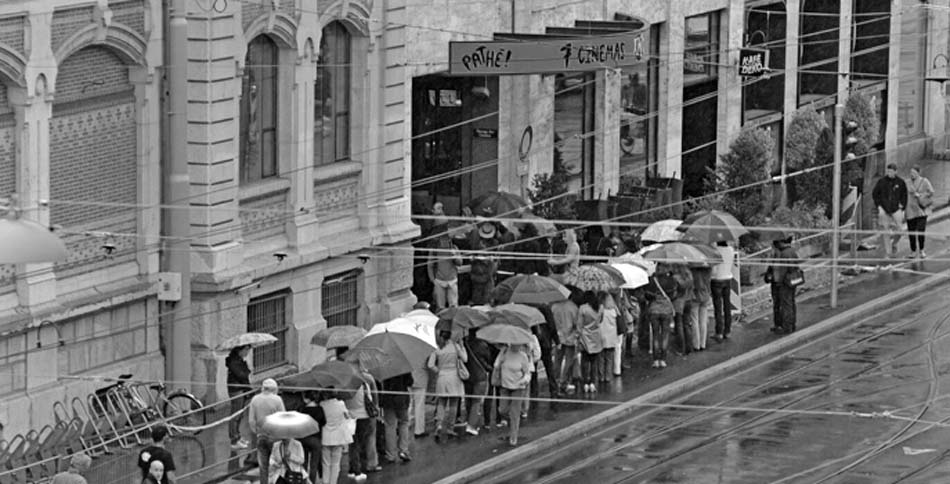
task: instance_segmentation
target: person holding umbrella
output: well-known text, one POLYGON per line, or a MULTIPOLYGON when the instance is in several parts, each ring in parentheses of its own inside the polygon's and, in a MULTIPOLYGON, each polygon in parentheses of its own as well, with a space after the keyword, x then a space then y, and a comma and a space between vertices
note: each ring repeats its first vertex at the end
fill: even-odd
MULTIPOLYGON (((231 413, 234 414, 244 409, 249 398, 250 384, 250 377, 251 371, 246 360, 252 348, 248 345, 243 345, 234 348, 230 351, 225 361, 227 369, 227 388, 231 413)), ((250 443, 241 437, 240 429, 243 419, 243 414, 235 416, 229 421, 229 436, 233 449, 247 449, 250 443)))
POLYGON ((788 334, 794 332, 796 328, 796 307, 795 298, 796 286, 801 283, 795 280, 796 276, 800 274, 798 254, 791 248, 792 237, 787 237, 773 241, 773 251, 771 257, 772 262, 768 267, 764 276, 766 282, 770 283, 773 302, 773 327, 771 331, 775 333, 784 333, 788 334))
POLYGON ((500 415, 508 415, 509 434, 508 439, 509 445, 513 447, 517 445, 521 416, 521 410, 525 395, 525 390, 531 379, 531 370, 532 364, 525 345, 521 344, 513 344, 505 347, 498 355, 493 365, 492 381, 500 390, 502 396, 498 411, 500 415))
POLYGON ((585 393, 595 393, 598 379, 599 359, 603 350, 603 341, 600 328, 602 319, 602 309, 599 299, 593 291, 586 291, 583 297, 585 302, 580 306, 575 324, 579 336, 578 345, 582 353, 581 358, 581 370, 585 393))
POLYGON ((710 285, 713 304, 715 324, 715 339, 720 342, 728 338, 731 331, 731 286, 733 278, 732 269, 736 255, 735 250, 725 241, 716 242, 716 248, 723 261, 713 266, 710 285))
POLYGON ((706 349, 708 332, 708 307, 711 300, 711 268, 700 266, 689 267, 693 278, 693 289, 691 293, 691 298, 688 302, 686 313, 686 322, 691 331, 692 339, 691 343, 693 351, 701 351, 706 349))
POLYGON ((451 332, 441 331, 438 336, 438 349, 429 356, 427 365, 430 370, 438 373, 436 383, 437 403, 436 422, 436 442, 443 442, 447 435, 455 436, 455 432, 451 428, 456 419, 457 409, 461 399, 465 394, 463 382, 460 373, 460 364, 467 362, 468 358, 465 348, 451 340, 451 332))

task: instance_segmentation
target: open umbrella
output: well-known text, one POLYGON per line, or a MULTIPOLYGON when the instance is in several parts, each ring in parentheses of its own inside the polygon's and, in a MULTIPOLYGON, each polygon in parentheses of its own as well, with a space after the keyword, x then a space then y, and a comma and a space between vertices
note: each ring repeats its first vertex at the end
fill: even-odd
POLYGON ((490 343, 509 344, 531 344, 533 340, 532 335, 528 330, 518 326, 506 324, 493 324, 478 330, 477 335, 478 338, 490 343))
POLYGON ((621 272, 617 269, 605 263, 594 263, 590 264, 605 272, 611 276, 614 280, 616 287, 619 287, 626 283, 626 280, 621 272))
POLYGON ((631 264, 646 270, 647 274, 652 276, 656 270, 656 262, 645 259, 640 253, 627 253, 618 257, 609 259, 608 262, 612 264, 614 263, 631 264))
POLYGON ((551 278, 537 275, 516 275, 505 280, 496 286, 497 296, 501 296, 500 301, 527 304, 546 304, 566 300, 570 295, 570 290, 560 283, 551 278))
POLYGON ((641 249, 640 253, 645 259, 660 263, 665 263, 674 264, 681 263, 703 265, 709 265, 718 261, 712 259, 705 253, 693 245, 677 242, 670 242, 672 243, 658 244, 641 249))
POLYGON ((669 219, 655 222, 650 225, 640 234, 640 238, 644 243, 649 242, 660 242, 677 241, 683 238, 683 233, 676 229, 683 223, 681 220, 669 219))
POLYGON ((536 308, 521 304, 509 303, 494 307, 491 312, 493 319, 492 321, 495 322, 495 316, 500 315, 515 323, 528 328, 546 322, 544 315, 536 308))
POLYGON ((303 438, 317 433, 320 429, 319 425, 313 418, 308 415, 294 411, 284 411, 271 414, 264 418, 264 421, 261 425, 261 432, 270 437, 277 440, 303 438))
POLYGON ((311 344, 315 345, 322 346, 328 349, 339 348, 346 348, 352 346, 366 334, 366 330, 355 326, 335 326, 319 330, 311 339, 311 344))
POLYGON ((488 213, 494 216, 499 216, 512 217, 523 211, 527 211, 530 207, 527 201, 517 195, 506 192, 490 191, 470 201, 469 206, 474 214, 481 215, 488 213))
POLYGON ((67 250, 63 241, 46 227, 30 220, 20 219, 0 218, 0 263, 58 262, 67 259, 67 250))
POLYGON ((363 381, 359 370, 351 363, 340 361, 328 361, 315 366, 308 371, 287 377, 281 380, 281 385, 288 388, 292 391, 300 391, 304 389, 325 389, 331 387, 342 390, 354 390, 359 388, 363 381))
POLYGON ((427 325, 402 318, 398 318, 390 322, 374 325, 363 339, 358 342, 348 350, 344 357, 348 361, 354 362, 361 361, 366 365, 369 358, 361 357, 364 353, 380 351, 387 356, 388 360, 369 365, 364 368, 379 380, 383 380, 424 368, 426 360, 433 351, 437 349, 434 328, 427 325))
POLYGON ((723 241, 738 241, 741 236, 747 234, 748 230, 733 216, 729 213, 716 210, 707 210, 692 214, 676 229, 685 233, 685 238, 708 244, 723 241))
POLYGON ((574 286, 583 291, 609 291, 615 289, 620 285, 613 274, 593 265, 582 265, 575 269, 570 270, 562 275, 562 282, 566 285, 574 286))
POLYGON ((711 246, 706 244, 698 243, 689 243, 689 245, 695 247, 707 257, 710 264, 716 264, 722 262, 722 255, 718 250, 711 246))
POLYGON ((403 314, 401 317, 414 322, 419 322, 434 327, 439 320, 439 316, 426 309, 416 309, 403 314))
POLYGON ((227 339, 218 345, 215 350, 219 352, 228 352, 235 348, 243 346, 257 347, 266 345, 277 341, 276 337, 267 333, 260 333, 252 332, 238 335, 227 339))
POLYGON ((466 306, 459 306, 461 307, 449 308, 444 310, 439 313, 440 320, 447 320, 451 321, 453 327, 457 327, 461 329, 468 329, 481 327, 491 323, 491 317, 488 312, 491 308, 487 306, 478 307, 466 306))
POLYGON ((644 286, 648 284, 650 275, 647 270, 637 265, 629 263, 611 263, 610 266, 621 273, 624 279, 624 283, 620 288, 629 289, 633 289, 644 286))

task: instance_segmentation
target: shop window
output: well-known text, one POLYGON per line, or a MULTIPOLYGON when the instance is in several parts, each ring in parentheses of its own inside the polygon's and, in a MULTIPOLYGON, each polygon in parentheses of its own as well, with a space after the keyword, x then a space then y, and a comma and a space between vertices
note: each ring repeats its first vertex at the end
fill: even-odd
POLYGON ((785 42, 787 26, 787 18, 784 2, 753 6, 746 10, 746 46, 770 51, 768 66, 773 72, 764 77, 743 79, 743 122, 746 123, 767 116, 780 114, 784 111, 785 65, 785 42))
POLYGON ((314 165, 321 165, 350 159, 350 109, 351 101, 350 90, 352 53, 351 36, 345 27, 339 22, 332 22, 323 28, 315 83, 314 122, 314 165))
POLYGON ((321 294, 322 316, 327 322, 327 327, 342 326, 358 326, 358 314, 360 305, 359 290, 360 271, 352 271, 328 278, 323 282, 321 294))
POLYGON ((888 52, 890 40, 890 8, 891 0, 854 0, 852 28, 851 78, 852 82, 864 85, 877 82, 886 82, 888 71, 888 52))
POLYGON ((6 395, 26 390, 26 334, 5 337, 0 342, 0 395, 6 395))
POLYGON ((799 106, 836 95, 838 87, 838 64, 840 0, 801 0, 799 54, 799 106))
POLYGON ((621 128, 620 135, 621 151, 620 166, 621 186, 625 179, 646 177, 656 165, 656 142, 658 99, 659 28, 655 24, 651 29, 651 56, 648 62, 624 68, 622 72, 621 91, 621 128))
POLYGON ((242 83, 241 112, 241 155, 241 183, 254 182, 277 175, 277 124, 278 48, 275 42, 266 35, 260 35, 252 40, 248 46, 242 83))
POLYGON ((926 2, 922 0, 904 0, 900 2, 902 14, 901 23, 900 76, 897 121, 898 137, 909 137, 923 133, 924 113, 924 87, 927 64, 927 44, 928 30, 926 2))
POLYGON ((254 370, 258 372, 283 365, 287 362, 286 353, 286 335, 288 328, 287 314, 286 310, 290 295, 286 292, 281 292, 251 299, 247 307, 247 331, 270 334, 276 337, 278 341, 253 349, 254 370))
POLYGON ((718 77, 719 39, 719 12, 713 12, 705 14, 686 18, 685 23, 686 37, 685 42, 683 71, 684 77, 684 84, 689 85, 705 82, 718 77))
POLYGON ((554 120, 555 138, 554 160, 555 170, 562 168, 569 177, 568 190, 584 197, 593 193, 592 184, 594 179, 593 166, 595 132, 595 106, 596 78, 594 73, 580 73, 569 75, 558 74, 555 78, 554 120))

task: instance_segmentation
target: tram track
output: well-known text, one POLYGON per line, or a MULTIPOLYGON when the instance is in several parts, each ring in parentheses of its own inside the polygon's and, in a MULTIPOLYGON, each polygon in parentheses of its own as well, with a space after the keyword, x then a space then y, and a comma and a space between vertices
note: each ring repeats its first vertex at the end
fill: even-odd
MULTIPOLYGON (((739 402, 749 407, 757 401, 743 400, 794 376, 799 375, 856 347, 891 333, 899 332, 919 322, 920 318, 929 318, 940 313, 942 308, 915 314, 915 319, 895 325, 884 322, 883 327, 824 354, 798 367, 784 371, 753 387, 683 419, 645 433, 638 438, 612 447, 583 459, 554 473, 542 477, 534 482, 545 483, 554 482, 599 461, 607 459, 626 449, 664 436, 704 419, 711 419, 734 410, 716 408, 739 402)), ((616 482, 625 482, 689 453, 725 439, 737 432, 750 430, 775 420, 774 414, 765 414, 709 437, 699 444, 630 475, 626 475, 616 482)), ((817 395, 843 380, 852 379, 872 371, 901 358, 927 344, 932 344, 933 337, 930 342, 917 345, 902 351, 885 361, 881 361, 831 382, 827 382, 809 389, 796 389, 806 393, 779 408, 786 409, 817 395)), ((664 410, 655 409, 614 424, 587 437, 592 438, 614 434, 624 426, 630 425, 631 421, 646 419, 664 410)), ((787 356, 790 352, 782 354, 737 372, 729 377, 732 378, 787 356)), ((677 400, 682 401, 711 390, 719 381, 702 386, 677 400)), ((904 310, 920 298, 916 298, 887 309, 876 317, 885 316, 896 311, 904 310)), ((948 314, 936 322, 932 328, 932 334, 937 338, 942 338, 950 333, 935 334, 950 317, 948 314)), ((512 478, 520 471, 516 469, 493 477, 494 482, 512 478)), ((840 335, 845 327, 816 339, 813 343, 840 335)), ((563 451, 579 444, 575 443, 566 447, 563 451)), ((756 400, 774 400, 774 395, 768 398, 756 400)), ((936 366, 931 361, 931 373, 936 366)), ((793 352, 803 348, 799 346, 793 352)))

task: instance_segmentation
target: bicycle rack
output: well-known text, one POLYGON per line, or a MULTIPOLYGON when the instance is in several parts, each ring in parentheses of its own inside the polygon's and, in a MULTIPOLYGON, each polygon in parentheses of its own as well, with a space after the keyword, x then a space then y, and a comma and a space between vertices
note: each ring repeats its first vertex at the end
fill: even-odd
MULTIPOLYGON (((95 435, 99 440, 98 446, 102 448, 104 453, 112 453, 107 443, 111 437, 119 435, 115 428, 111 418, 107 415, 101 415, 93 410, 96 408, 102 408, 98 402, 96 407, 92 407, 92 402, 98 399, 93 395, 88 395, 86 403, 77 397, 75 398, 73 404, 75 409, 76 401, 80 404, 82 409, 86 414, 88 423, 94 431, 95 435)), ((116 442, 120 447, 122 442, 116 442)))

